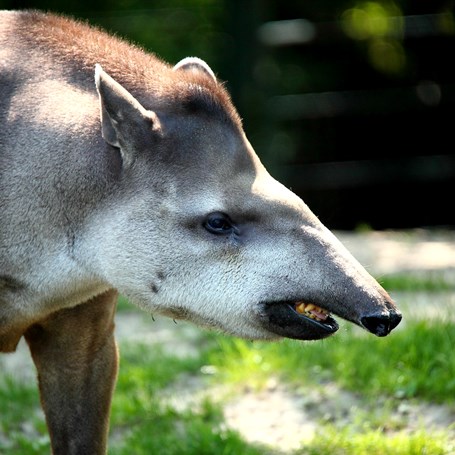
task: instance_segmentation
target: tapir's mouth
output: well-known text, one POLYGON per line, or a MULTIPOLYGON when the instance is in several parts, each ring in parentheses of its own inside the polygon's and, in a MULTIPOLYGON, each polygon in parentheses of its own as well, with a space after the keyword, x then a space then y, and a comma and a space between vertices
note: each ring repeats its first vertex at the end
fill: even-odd
POLYGON ((318 306, 311 303, 307 303, 300 301, 293 304, 290 304, 297 313, 301 315, 309 318, 318 322, 323 322, 327 320, 331 315, 328 311, 318 306))
POLYGON ((274 302, 264 303, 262 308, 267 328, 274 333, 289 338, 293 338, 303 340, 313 340, 325 338, 335 333, 339 327, 337 322, 331 315, 329 311, 314 304, 301 301, 284 301, 279 302, 274 302))

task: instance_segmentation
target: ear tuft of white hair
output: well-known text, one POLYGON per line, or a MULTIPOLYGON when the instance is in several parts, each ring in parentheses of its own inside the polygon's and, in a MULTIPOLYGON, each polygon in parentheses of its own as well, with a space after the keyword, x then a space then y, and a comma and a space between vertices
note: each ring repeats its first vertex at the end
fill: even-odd
POLYGON ((176 71, 182 70, 187 71, 192 71, 203 72, 207 75, 211 77, 216 83, 217 81, 216 76, 212 70, 207 63, 203 60, 197 57, 186 57, 180 61, 174 66, 173 70, 176 71))

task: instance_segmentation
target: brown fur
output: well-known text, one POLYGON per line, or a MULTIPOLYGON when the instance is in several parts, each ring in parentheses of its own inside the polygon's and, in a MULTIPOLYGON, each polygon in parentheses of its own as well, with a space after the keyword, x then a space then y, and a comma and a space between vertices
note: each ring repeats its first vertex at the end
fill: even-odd
POLYGON ((118 368, 118 357, 114 334, 114 318, 117 296, 116 291, 109 291, 75 307, 58 311, 30 327, 25 334, 38 374, 41 399, 52 441, 53 454, 101 454, 106 452, 110 403, 118 368))
POLYGON ((183 76, 172 71, 172 67, 152 54, 146 53, 140 48, 110 35, 95 27, 61 16, 44 14, 36 11, 24 12, 15 25, 18 32, 23 36, 39 44, 45 53, 51 52, 53 57, 78 70, 82 69, 92 74, 94 66, 97 62, 115 79, 123 85, 148 108, 156 110, 175 111, 182 108, 188 112, 196 111, 205 112, 212 117, 214 113, 240 126, 241 120, 222 84, 216 83, 200 73, 189 72, 183 76), (153 106, 147 106, 148 102, 141 97, 145 91, 153 98, 153 106))

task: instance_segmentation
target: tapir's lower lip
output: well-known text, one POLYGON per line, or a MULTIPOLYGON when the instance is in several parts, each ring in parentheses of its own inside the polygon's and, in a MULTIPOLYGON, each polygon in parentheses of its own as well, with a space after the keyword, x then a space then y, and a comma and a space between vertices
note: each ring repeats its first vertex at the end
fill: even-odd
MULTIPOLYGON (((299 307, 303 303, 298 301, 282 301, 280 302, 268 302, 262 304, 262 309, 263 323, 267 329, 273 333, 284 337, 302 340, 315 340, 325 338, 335 333, 339 327, 335 319, 327 312, 325 312, 322 318, 310 316, 308 313, 301 311, 299 307)), ((315 307, 319 310, 325 311, 319 307, 315 307)))

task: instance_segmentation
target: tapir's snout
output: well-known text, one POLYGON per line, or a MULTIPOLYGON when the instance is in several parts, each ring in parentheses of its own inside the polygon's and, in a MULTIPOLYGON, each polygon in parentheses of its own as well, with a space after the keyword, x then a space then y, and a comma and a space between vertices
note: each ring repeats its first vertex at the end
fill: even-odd
POLYGON ((339 316, 364 328, 373 334, 379 337, 387 336, 401 322, 402 314, 389 302, 387 309, 383 308, 380 314, 377 309, 374 313, 365 315, 361 312, 354 315, 343 307, 337 307, 326 304, 325 309, 315 304, 304 304, 299 301, 295 302, 287 301, 285 302, 268 302, 263 304, 262 313, 267 329, 281 336, 304 340, 310 340, 321 339, 332 335, 338 330, 339 326, 337 322, 331 315, 339 316), (303 305, 311 310, 307 311, 298 309, 303 305))
POLYGON ((260 311, 263 323, 269 331, 284 337, 306 340, 321 339, 332 335, 340 328, 335 318, 338 316, 363 328, 379 337, 387 336, 401 321, 402 315, 385 289, 361 266, 335 237, 324 228, 312 229, 307 227, 302 230, 305 248, 302 252, 303 259, 295 268, 295 276, 304 278, 293 282, 297 284, 292 297, 283 300, 277 299, 263 302, 260 311))
POLYGON ((363 327, 372 333, 380 337, 388 335, 394 328, 398 326, 402 318, 401 312, 396 311, 391 311, 387 314, 375 314, 367 316, 362 317, 360 321, 363 327))

